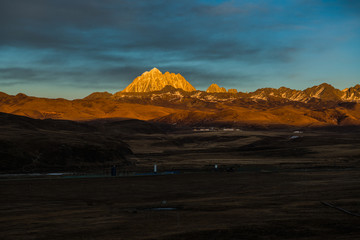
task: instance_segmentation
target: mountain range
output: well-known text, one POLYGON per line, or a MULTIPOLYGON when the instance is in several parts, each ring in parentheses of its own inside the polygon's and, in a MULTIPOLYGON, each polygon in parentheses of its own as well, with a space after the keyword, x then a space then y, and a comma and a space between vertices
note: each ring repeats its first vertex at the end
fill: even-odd
POLYGON ((182 75, 167 72, 163 74, 156 67, 134 79, 132 83, 123 90, 113 94, 106 92, 96 92, 91 94, 83 99, 70 100, 62 99, 52 99, 32 97, 20 93, 15 96, 0 92, 0 112, 9 113, 39 119, 48 119, 86 120, 102 118, 128 118, 172 124, 191 126, 216 126, 220 125, 227 126, 265 126, 280 125, 303 126, 350 125, 360 125, 360 85, 341 90, 337 89, 326 83, 303 90, 296 90, 284 87, 278 89, 272 88, 263 88, 249 93, 239 92, 235 89, 226 89, 212 83, 206 91, 196 90, 182 75))
MULTIPOLYGON (((240 93, 235 89, 229 89, 228 91, 223 87, 219 87, 217 84, 213 83, 206 90, 207 93, 237 93, 241 97, 249 97, 253 99, 259 99, 268 100, 273 97, 287 99, 292 101, 307 102, 314 98, 329 101, 337 101, 360 102, 360 85, 358 85, 342 90, 337 89, 326 83, 308 88, 302 91, 300 90, 296 90, 284 87, 278 89, 272 88, 262 88, 250 93, 240 93)), ((133 82, 122 91, 115 93, 114 96, 116 98, 124 93, 139 93, 161 91, 167 86, 170 86, 176 89, 180 89, 186 92, 198 92, 184 77, 179 74, 176 74, 167 72, 163 74, 156 68, 154 68, 150 71, 144 72, 140 77, 135 78, 133 82)), ((99 96, 99 92, 94 94, 99 96)), ((110 96, 107 92, 106 94, 110 96)))

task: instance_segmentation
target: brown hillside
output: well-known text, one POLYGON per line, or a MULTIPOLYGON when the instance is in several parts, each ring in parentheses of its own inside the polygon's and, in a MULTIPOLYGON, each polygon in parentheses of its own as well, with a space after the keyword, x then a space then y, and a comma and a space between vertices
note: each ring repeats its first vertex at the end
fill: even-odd
POLYGON ((101 118, 113 118, 117 117, 128 118, 132 118, 142 120, 148 120, 164 116, 176 111, 166 107, 142 105, 140 104, 122 103, 109 99, 79 100, 52 99, 29 97, 24 95, 8 96, 10 95, 0 98, 1 103, 0 108, 0 112, 8 113, 25 116, 38 119, 45 119, 49 118, 56 119, 81 120, 85 120, 101 118))

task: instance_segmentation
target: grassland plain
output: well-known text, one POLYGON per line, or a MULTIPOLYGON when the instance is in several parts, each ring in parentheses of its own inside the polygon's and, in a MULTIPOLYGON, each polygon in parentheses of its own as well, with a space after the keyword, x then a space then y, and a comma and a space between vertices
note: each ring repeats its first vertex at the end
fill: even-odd
POLYGON ((333 171, 291 172, 213 172, 180 174, 176 175, 100 178, 7 179, 1 179, 0 204, 0 232, 3 239, 360 239, 359 218, 321 204, 321 202, 328 202, 352 212, 358 212, 360 207, 359 201, 360 193, 358 186, 359 170, 344 171, 332 170, 333 171))

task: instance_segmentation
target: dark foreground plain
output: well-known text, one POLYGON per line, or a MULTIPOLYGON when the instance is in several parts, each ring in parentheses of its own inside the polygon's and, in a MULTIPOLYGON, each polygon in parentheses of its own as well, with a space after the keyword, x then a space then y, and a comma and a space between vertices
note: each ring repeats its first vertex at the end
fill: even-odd
POLYGON ((360 218, 323 204, 327 203, 355 214, 360 214, 360 128, 354 127, 297 129, 292 127, 277 129, 233 129, 229 128, 199 129, 169 129, 165 131, 163 127, 135 120, 101 121, 82 123, 48 120, 36 120, 4 114, 1 124, 0 139, 1 173, 59 172, 77 172, 71 178, 56 176, 37 177, 11 176, 0 176, 0 239, 182 239, 360 239, 360 218), (135 172, 150 173, 156 163, 159 171, 179 171, 174 175, 140 176, 129 176, 135 172), (112 164, 118 165, 118 177, 108 177, 112 164), (107 174, 107 177, 85 177, 81 174, 107 174), (213 169, 216 163, 219 170, 213 169))
POLYGON ((256 171, 240 172, 205 172, 158 176, 113 177, 95 178, 5 179, 0 180, 0 231, 1 239, 360 239, 360 217, 353 216, 322 204, 321 202, 327 202, 355 213, 359 213, 360 205, 359 170, 336 170, 265 172, 256 171))

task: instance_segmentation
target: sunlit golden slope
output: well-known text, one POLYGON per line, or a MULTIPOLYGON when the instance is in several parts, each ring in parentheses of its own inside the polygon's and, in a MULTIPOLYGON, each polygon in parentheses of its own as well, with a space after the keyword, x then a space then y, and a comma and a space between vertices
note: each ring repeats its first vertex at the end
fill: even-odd
POLYGON ((150 107, 146 105, 126 103, 119 103, 119 102, 107 99, 85 100, 73 100, 73 101, 62 99, 51 99, 31 97, 21 94, 14 96, 7 95, 0 98, 0 112, 2 112, 31 117, 31 118, 42 119, 50 118, 54 119, 85 120, 101 118, 112 118, 116 117, 127 118, 131 118, 143 120, 148 120, 168 115, 176 111, 174 109, 158 106, 152 106, 150 107))
POLYGON ((189 92, 196 90, 190 83, 186 81, 184 77, 179 74, 176 74, 167 72, 163 74, 156 68, 154 68, 148 72, 144 72, 141 76, 137 77, 129 86, 125 88, 122 92, 145 92, 158 91, 162 89, 167 85, 171 86, 175 88, 179 88, 189 92))
POLYGON ((52 99, 29 97, 23 94, 12 96, 2 93, 0 97, 0 112, 9 113, 39 119, 53 118, 51 119, 85 120, 104 118, 130 118, 142 120, 149 120, 171 124, 195 126, 230 125, 255 125, 259 126, 272 125, 311 126, 340 125, 360 125, 360 105, 356 103, 329 102, 318 100, 313 100, 306 103, 279 100, 275 98, 267 101, 248 98, 241 98, 223 102, 222 95, 210 95, 198 98, 189 96, 183 96, 177 89, 169 89, 176 92, 155 92, 154 94, 130 96, 126 98, 115 99, 106 94, 97 94, 87 98, 78 100, 52 99))
POLYGON ((284 106, 270 109, 255 109, 239 107, 230 107, 215 111, 183 111, 174 113, 154 120, 154 121, 172 124, 176 124, 192 126, 216 126, 220 125, 233 126, 249 125, 258 126, 285 125, 298 126, 316 126, 339 125, 356 125, 360 124, 360 114, 355 110, 350 111, 345 109, 333 109, 322 111, 315 111, 304 108, 295 108, 291 106, 284 106))

